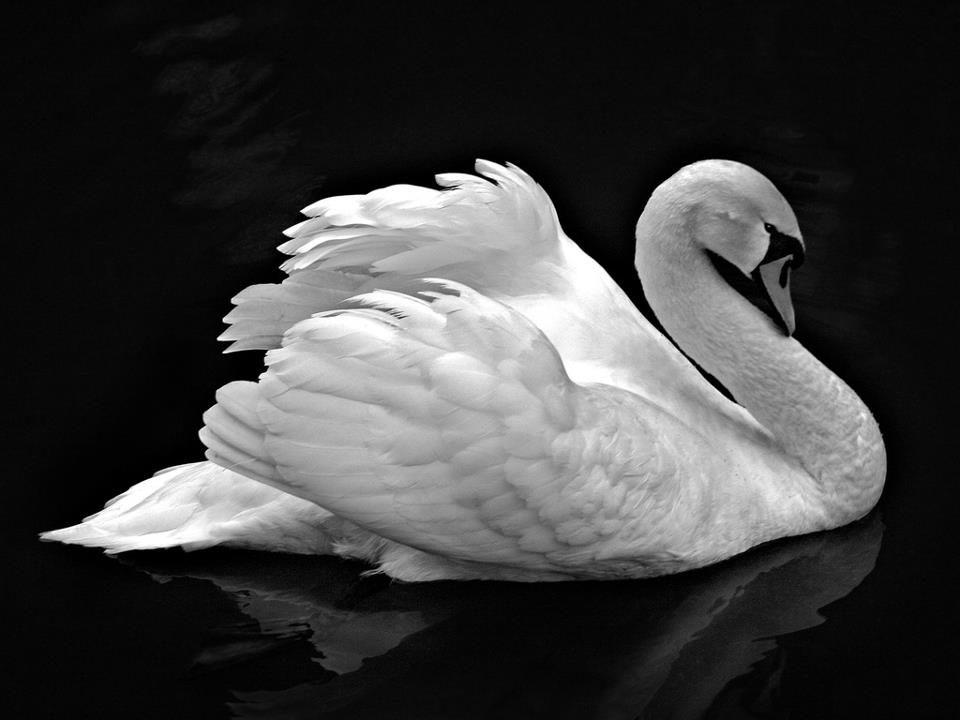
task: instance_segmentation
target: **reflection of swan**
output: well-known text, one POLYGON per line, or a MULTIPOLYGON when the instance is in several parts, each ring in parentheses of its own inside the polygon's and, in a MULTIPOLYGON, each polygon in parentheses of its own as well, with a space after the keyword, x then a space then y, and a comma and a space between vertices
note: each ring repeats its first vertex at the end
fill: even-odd
POLYGON ((312 218, 291 229, 289 278, 281 285, 255 286, 238 295, 226 335, 239 348, 271 348, 260 383, 234 382, 222 388, 201 432, 210 458, 226 470, 205 463, 167 472, 134 488, 87 523, 45 537, 106 547, 110 551, 173 545, 197 547, 219 543, 362 556, 398 579, 493 578, 524 580, 653 576, 710 564, 772 538, 835 527, 862 516, 874 505, 883 484, 886 457, 875 420, 853 391, 794 340, 788 274, 804 257, 794 212, 770 182, 747 166, 725 161, 707 161, 686 167, 655 190, 637 225, 637 266, 651 307, 679 345, 732 392, 741 405, 726 400, 643 318, 609 277, 562 233, 547 195, 521 170, 480 162, 477 170, 496 183, 468 175, 439 175, 444 191, 402 186, 321 201, 305 211, 312 218), (775 324, 733 289, 752 274, 773 306, 775 324))
POLYGON ((242 612, 256 622, 256 627, 225 628, 215 634, 216 641, 199 654, 196 663, 198 669, 214 669, 239 662, 247 662, 276 647, 272 641, 282 642, 294 638, 307 638, 319 653, 318 665, 337 674, 355 671, 364 658, 382 655, 408 636, 444 618, 451 612, 449 608, 367 607, 361 612, 354 608, 356 596, 372 592, 382 584, 359 576, 354 570, 328 558, 305 558, 252 555, 240 558, 233 556, 215 558, 207 563, 193 555, 188 561, 174 556, 130 559, 134 566, 149 573, 156 581, 163 582, 175 576, 211 581, 232 598, 242 612))
MULTIPOLYGON (((319 663, 340 673, 338 679, 305 661, 287 670, 293 678, 287 686, 251 681, 263 672, 210 671, 201 677, 205 692, 231 693, 238 701, 230 703, 235 717, 413 718, 560 717, 701 717, 712 705, 762 703, 761 691, 775 695, 784 653, 776 638, 823 623, 819 610, 852 592, 873 569, 880 546, 883 525, 875 515, 841 530, 796 538, 755 550, 720 565, 687 574, 645 582, 536 586, 492 584, 405 585, 377 583, 319 559, 184 556, 136 557, 130 561, 154 574, 210 580, 223 589, 258 626, 250 635, 265 642, 298 631, 317 649, 319 663), (366 629, 376 627, 384 636, 371 644, 366 629), (392 621, 400 616, 408 624, 398 627, 392 621)), ((240 659, 251 669, 269 666, 270 658, 248 654, 240 659)), ((778 715, 762 705, 747 708, 778 715)))

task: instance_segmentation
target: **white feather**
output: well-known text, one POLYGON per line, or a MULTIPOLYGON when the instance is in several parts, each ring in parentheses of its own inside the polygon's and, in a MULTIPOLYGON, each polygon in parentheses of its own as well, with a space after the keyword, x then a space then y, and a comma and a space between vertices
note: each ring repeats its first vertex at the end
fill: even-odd
POLYGON ((439 190, 399 184, 362 195, 327 198, 304 209, 308 219, 287 229, 288 277, 277 285, 254 285, 235 296, 224 338, 232 349, 265 348, 267 368, 257 382, 235 382, 222 387, 201 431, 210 462, 171 469, 134 487, 78 526, 45 534, 44 538, 103 547, 109 552, 179 545, 191 549, 219 543, 297 552, 329 552, 361 558, 399 579, 481 578, 540 580, 649 576, 705 565, 775 537, 831 527, 863 514, 876 500, 884 473, 883 445, 872 417, 853 392, 791 339, 779 336, 706 265, 702 247, 720 236, 727 245, 711 248, 734 259, 764 256, 766 236, 736 229, 700 235, 702 218, 755 218, 758 227, 775 220, 799 237, 792 211, 772 185, 749 168, 716 160, 686 168, 656 191, 638 225, 638 265, 648 297, 664 324, 704 367, 728 384, 748 410, 725 399, 635 308, 605 272, 564 235, 545 191, 517 166, 477 161, 477 174, 438 174, 439 190))

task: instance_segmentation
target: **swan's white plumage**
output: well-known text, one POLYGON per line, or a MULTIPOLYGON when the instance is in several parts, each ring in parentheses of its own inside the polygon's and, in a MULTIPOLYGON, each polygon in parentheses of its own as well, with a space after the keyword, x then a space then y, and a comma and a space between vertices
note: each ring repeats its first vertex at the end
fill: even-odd
MULTIPOLYGON (((722 397, 638 311, 603 270, 564 235, 544 190, 518 168, 477 161, 478 174, 437 175, 441 190, 399 185, 360 195, 326 198, 303 210, 309 219, 286 230, 287 278, 277 285, 254 285, 236 296, 223 339, 233 341, 230 350, 266 349, 267 370, 257 382, 234 382, 221 389, 200 433, 212 462, 171 471, 142 483, 81 525, 46 534, 46 538, 102 546, 111 551, 179 545, 192 549, 218 543, 301 552, 333 552, 370 561, 395 578, 414 580, 473 577, 523 580, 655 575, 707 564, 774 537, 828 527, 863 511, 860 497, 841 516, 823 506, 835 490, 811 481, 801 456, 784 452, 784 444, 744 409, 722 397)), ((878 473, 875 424, 867 417, 850 420, 820 443, 821 454, 866 476, 878 473), (840 435, 867 448, 859 455, 829 454, 840 435)), ((859 400, 843 384, 836 401, 856 416, 859 400)), ((664 310, 669 318, 687 311, 682 297, 664 310)), ((749 175, 756 195, 770 191, 749 175)))

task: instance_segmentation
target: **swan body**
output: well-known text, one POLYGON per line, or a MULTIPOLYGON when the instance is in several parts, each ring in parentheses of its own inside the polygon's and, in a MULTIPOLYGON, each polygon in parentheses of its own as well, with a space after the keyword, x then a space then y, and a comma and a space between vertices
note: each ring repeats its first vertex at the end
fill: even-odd
POLYGON ((736 404, 717 391, 682 353, 644 318, 607 274, 561 231, 553 205, 540 186, 518 168, 477 161, 477 174, 438 175, 439 190, 398 185, 363 195, 326 198, 303 210, 309 219, 289 229, 283 283, 251 286, 236 297, 224 336, 233 350, 266 349, 266 369, 257 382, 238 381, 221 388, 201 430, 208 461, 170 469, 137 485, 79 525, 43 534, 45 539, 104 547, 108 552, 176 546, 192 549, 218 544, 305 553, 332 553, 364 559, 392 577, 405 580, 463 579, 548 580, 643 577, 682 571, 722 560, 768 540, 840 526, 866 514, 878 499, 885 477, 885 451, 876 421, 854 392, 791 337, 794 322, 788 281, 804 250, 795 215, 767 178, 740 163, 712 160, 685 167, 655 190, 638 222, 636 264, 650 305, 677 345, 732 392, 736 404), (759 282, 776 311, 775 322, 723 280, 718 263, 759 282))

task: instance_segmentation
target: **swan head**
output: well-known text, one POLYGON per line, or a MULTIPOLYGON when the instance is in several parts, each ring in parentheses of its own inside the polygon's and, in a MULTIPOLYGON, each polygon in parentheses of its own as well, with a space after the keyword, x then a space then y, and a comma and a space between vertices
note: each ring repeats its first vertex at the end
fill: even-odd
POLYGON ((793 334, 795 323, 789 285, 790 271, 802 265, 805 249, 797 220, 789 204, 769 179, 749 166, 729 160, 705 160, 684 167, 655 190, 638 224, 638 269, 640 265, 640 244, 653 234, 674 246, 660 249, 674 256, 692 252, 706 254, 723 278, 742 293, 745 280, 752 280, 776 311, 775 321, 788 336, 793 334), (657 218, 657 229, 647 227, 652 216, 657 218))

